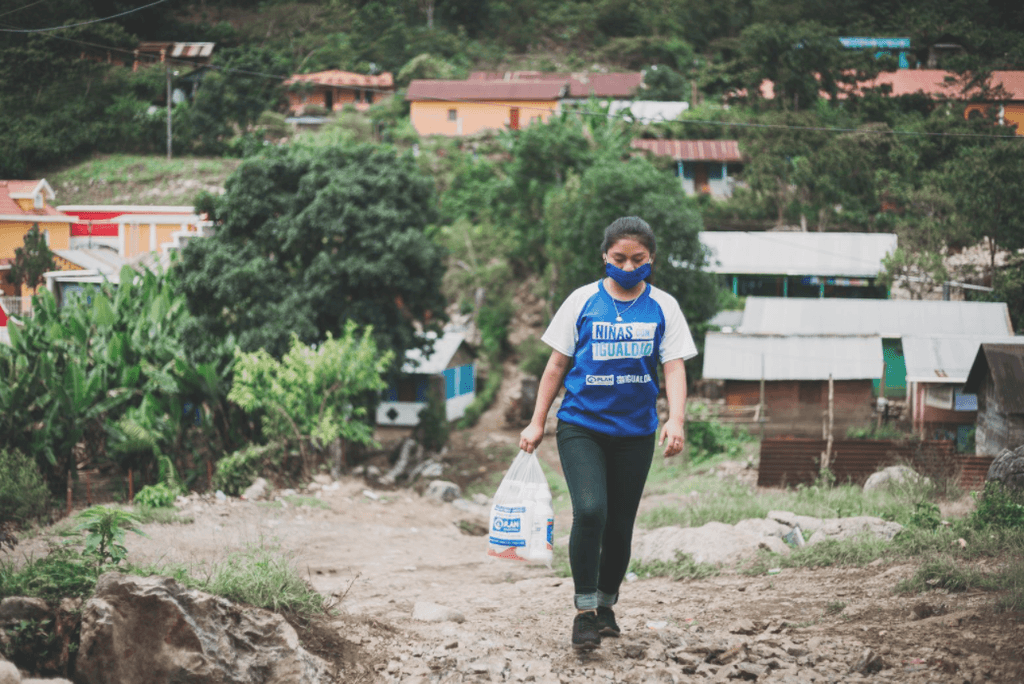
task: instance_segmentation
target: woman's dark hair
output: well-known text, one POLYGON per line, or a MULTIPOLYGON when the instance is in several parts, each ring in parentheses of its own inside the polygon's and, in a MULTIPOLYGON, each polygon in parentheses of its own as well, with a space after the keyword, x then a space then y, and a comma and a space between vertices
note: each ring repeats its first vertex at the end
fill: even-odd
POLYGON ((653 258, 656 251, 656 239, 653 231, 647 222, 637 216, 619 217, 605 229, 603 241, 601 247, 601 254, 605 253, 620 240, 626 238, 634 239, 646 247, 653 258))

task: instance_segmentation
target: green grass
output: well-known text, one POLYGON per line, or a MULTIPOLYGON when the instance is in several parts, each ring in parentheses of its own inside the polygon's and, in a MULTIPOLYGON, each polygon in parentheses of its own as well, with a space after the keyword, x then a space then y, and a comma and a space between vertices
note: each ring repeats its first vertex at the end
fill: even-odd
POLYGON ((298 495, 292 495, 284 497, 284 499, 290 506, 297 507, 306 506, 310 508, 326 509, 330 509, 329 505, 321 499, 312 496, 298 495))
POLYGON ((145 524, 149 523, 168 524, 190 524, 194 522, 194 517, 187 515, 181 515, 174 507, 158 507, 134 506, 132 510, 138 518, 140 523, 145 524))
POLYGON ((631 571, 641 578, 647 578, 659 576, 669 577, 674 580, 689 579, 700 579, 715 576, 721 573, 721 568, 712 564, 696 562, 691 555, 676 551, 676 558, 672 561, 655 560, 646 562, 632 561, 630 567, 631 571))
POLYGON ((192 205, 202 187, 222 187, 226 179, 241 161, 236 159, 179 157, 168 161, 164 155, 147 156, 118 154, 114 155, 99 155, 86 162, 50 174, 46 177, 57 194, 57 204, 137 204, 160 205, 192 205))

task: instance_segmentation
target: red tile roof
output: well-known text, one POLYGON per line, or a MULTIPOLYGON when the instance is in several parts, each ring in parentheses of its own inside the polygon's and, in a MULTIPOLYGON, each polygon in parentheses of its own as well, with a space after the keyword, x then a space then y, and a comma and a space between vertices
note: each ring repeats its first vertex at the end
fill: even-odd
MULTIPOLYGON (((858 83, 854 91, 860 95, 866 89, 879 87, 884 85, 892 87, 891 96, 895 97, 920 93, 946 99, 965 99, 978 94, 980 90, 973 88, 964 94, 962 86, 957 84, 960 78, 956 73, 937 69, 900 69, 893 72, 881 72, 876 78, 858 83), (953 79, 947 82, 947 78, 953 79)), ((993 89, 1001 86, 1010 100, 1024 100, 1024 71, 993 71, 989 83, 993 89)), ((767 99, 774 99, 774 84, 770 81, 763 81, 760 87, 761 96, 767 99)), ((848 94, 841 90, 838 97, 843 100, 848 94)), ((823 91, 821 97, 829 97, 823 91)))
POLYGON ((557 82, 569 84, 569 97, 576 98, 594 97, 623 99, 633 96, 643 82, 643 74, 639 72, 607 73, 562 73, 530 71, 497 72, 477 71, 470 74, 469 81, 536 82, 557 82))
POLYGON ((647 150, 659 156, 669 156, 675 159, 685 161, 708 161, 739 162, 744 161, 736 140, 669 140, 635 139, 630 143, 633 149, 647 150))
POLYGON ((394 85, 393 75, 389 72, 384 72, 374 75, 367 75, 338 70, 330 70, 306 74, 295 74, 283 82, 285 86, 300 82, 308 82, 321 85, 338 86, 348 86, 362 88, 376 88, 393 89, 394 85))
POLYGON ((29 217, 34 216, 64 216, 51 206, 45 203, 42 209, 23 210, 13 196, 22 195, 29 195, 39 187, 42 182, 45 188, 41 190, 45 195, 49 187, 43 180, 0 180, 0 215, 17 215, 29 217))
POLYGON ((556 81, 495 81, 473 80, 460 81, 440 80, 415 80, 410 83, 405 99, 413 101, 551 101, 559 99, 563 95, 564 83, 556 81))

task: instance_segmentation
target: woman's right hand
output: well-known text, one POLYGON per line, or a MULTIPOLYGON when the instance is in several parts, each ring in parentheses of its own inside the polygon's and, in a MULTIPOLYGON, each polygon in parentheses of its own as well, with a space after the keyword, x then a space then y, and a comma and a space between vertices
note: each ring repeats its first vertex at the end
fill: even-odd
POLYGON ((543 425, 539 425, 532 422, 522 431, 519 444, 520 449, 532 454, 542 441, 544 434, 544 429, 543 425))

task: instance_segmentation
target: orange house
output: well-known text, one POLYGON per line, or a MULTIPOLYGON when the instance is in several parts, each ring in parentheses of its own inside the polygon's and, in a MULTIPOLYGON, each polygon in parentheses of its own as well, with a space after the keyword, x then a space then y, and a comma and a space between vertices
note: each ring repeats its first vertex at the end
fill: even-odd
POLYGON ((318 106, 330 111, 336 111, 348 104, 353 105, 357 110, 364 111, 374 104, 394 94, 394 80, 390 72, 373 75, 366 75, 338 70, 330 70, 315 73, 294 75, 285 81, 289 103, 289 110, 294 114, 302 114, 306 106, 318 106))
POLYGON ((438 135, 451 136, 472 135, 486 130, 507 129, 517 130, 535 121, 544 122, 560 111, 560 101, 568 92, 568 83, 561 81, 495 81, 475 80, 459 81, 437 80, 413 80, 407 91, 406 98, 410 103, 410 120, 417 133, 422 136, 438 135))
POLYGON ((48 203, 55 199, 55 193, 45 179, 35 180, 0 180, 0 294, 7 296, 14 295, 15 287, 8 282, 5 276, 15 256, 15 250, 24 245, 25 235, 37 224, 51 250, 65 249, 69 248, 70 228, 73 218, 61 213, 48 203))
POLYGON ((117 205, 63 205, 57 208, 72 219, 70 245, 71 249, 111 249, 124 259, 130 259, 144 253, 154 252, 165 253, 168 249, 179 248, 189 239, 203 236, 205 222, 202 217, 195 214, 193 206, 117 205))

